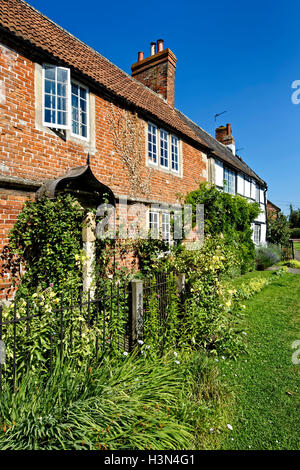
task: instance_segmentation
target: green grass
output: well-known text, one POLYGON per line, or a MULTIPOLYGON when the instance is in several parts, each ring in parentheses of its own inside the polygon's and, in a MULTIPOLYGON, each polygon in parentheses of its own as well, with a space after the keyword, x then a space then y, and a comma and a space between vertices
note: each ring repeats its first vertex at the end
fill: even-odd
POLYGON ((300 251, 300 242, 294 242, 294 248, 299 251, 300 251))
MULTIPOLYGON (((293 364, 292 359, 293 350, 292 345, 293 341, 300 339, 300 275, 285 274, 279 277, 254 297, 246 302, 245 317, 243 323, 244 330, 247 334, 248 354, 240 356, 236 362, 228 360, 220 361, 220 369, 224 379, 235 395, 236 403, 232 410, 228 423, 233 427, 232 431, 228 429, 222 433, 223 437, 219 448, 226 449, 300 449, 299 420, 300 365, 293 364)), ((270 273, 251 273, 234 281, 235 285, 250 277, 275 275, 270 273)))

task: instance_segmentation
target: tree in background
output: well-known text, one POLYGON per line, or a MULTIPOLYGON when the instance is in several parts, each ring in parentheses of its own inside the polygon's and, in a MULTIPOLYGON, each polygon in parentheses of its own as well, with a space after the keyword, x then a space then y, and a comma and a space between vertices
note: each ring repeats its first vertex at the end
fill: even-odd
POLYGON ((289 219, 290 227, 293 228, 300 228, 300 209, 294 210, 292 205, 290 205, 290 212, 289 219))
POLYGON ((269 216, 267 226, 267 241, 272 244, 286 246, 290 237, 290 231, 289 222, 286 216, 280 213, 276 218, 269 216))

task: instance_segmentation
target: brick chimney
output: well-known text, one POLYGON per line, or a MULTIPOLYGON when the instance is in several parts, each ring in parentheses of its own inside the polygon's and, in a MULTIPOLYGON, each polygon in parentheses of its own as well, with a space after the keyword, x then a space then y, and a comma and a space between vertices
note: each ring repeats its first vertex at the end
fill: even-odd
POLYGON ((234 155, 235 153, 235 141, 232 135, 231 127, 230 123, 225 126, 219 126, 216 130, 216 140, 217 140, 228 147, 231 150, 234 155))
POLYGON ((143 57, 143 53, 139 52, 138 57, 138 62, 134 63, 131 68, 133 77, 166 99, 169 104, 174 108, 175 78, 175 72, 177 59, 170 49, 164 49, 163 40, 159 39, 156 43, 151 41, 150 50, 150 56, 144 59, 143 57))

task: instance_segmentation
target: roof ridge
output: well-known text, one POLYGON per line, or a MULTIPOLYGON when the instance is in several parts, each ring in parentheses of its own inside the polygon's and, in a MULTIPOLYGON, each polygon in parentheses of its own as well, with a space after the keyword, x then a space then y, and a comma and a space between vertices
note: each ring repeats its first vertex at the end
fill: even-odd
MULTIPOLYGON (((222 151, 225 151, 228 156, 228 157, 233 158, 235 157, 239 159, 259 180, 266 184, 266 183, 249 165, 244 161, 242 157, 241 157, 237 154, 233 154, 224 144, 220 142, 214 137, 206 131, 200 126, 187 116, 181 111, 176 108, 175 110, 182 115, 190 122, 210 138, 214 140, 215 144, 216 144, 220 147, 223 147, 222 151)), ((244 171, 240 169, 241 173, 242 172, 244 171)))
POLYGON ((173 109, 169 104, 166 99, 165 99, 160 95, 145 85, 141 82, 130 75, 125 71, 119 67, 114 63, 101 54, 101 53, 86 43, 64 28, 48 17, 39 10, 34 7, 24 0, 16 0, 21 3, 22 3, 33 10, 41 16, 46 20, 51 23, 62 31, 70 36, 75 40, 79 42, 84 46, 88 48, 93 52, 98 55, 104 60, 114 67, 115 67, 123 74, 146 90, 162 100, 166 104, 173 109))

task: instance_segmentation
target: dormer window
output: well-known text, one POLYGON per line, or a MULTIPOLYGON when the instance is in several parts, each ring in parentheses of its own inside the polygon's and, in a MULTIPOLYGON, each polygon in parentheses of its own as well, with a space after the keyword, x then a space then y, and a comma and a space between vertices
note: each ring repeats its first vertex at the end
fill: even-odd
POLYGON ((71 81, 70 70, 67 68, 50 65, 45 65, 43 69, 44 85, 43 116, 43 125, 56 129, 63 129, 70 130, 72 135, 87 140, 88 136, 89 119, 88 112, 88 88, 72 80, 71 81))

